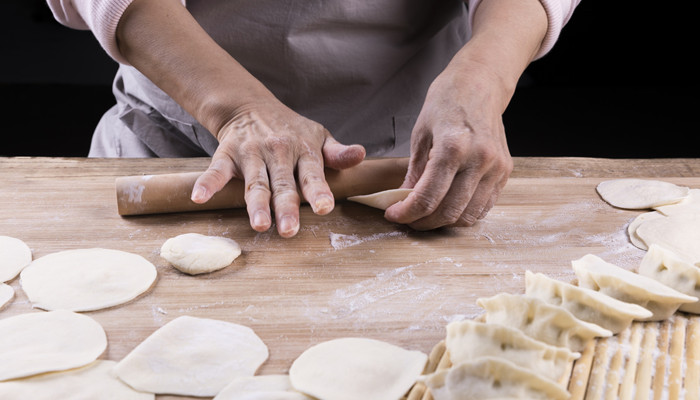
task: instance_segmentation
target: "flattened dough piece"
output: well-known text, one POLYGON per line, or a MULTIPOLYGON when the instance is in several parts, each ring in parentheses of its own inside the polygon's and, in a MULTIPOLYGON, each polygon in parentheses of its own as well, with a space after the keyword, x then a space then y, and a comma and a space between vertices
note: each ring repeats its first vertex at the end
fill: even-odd
POLYGON ((79 368, 64 371, 48 373, 11 381, 0 382, 0 399, 21 399, 44 400, 69 399, 86 399, 97 400, 101 399, 120 400, 154 400, 155 394, 136 391, 121 381, 112 373, 112 369, 117 362, 108 360, 98 360, 90 364, 79 368))
POLYGON ((11 301, 14 296, 15 295, 14 290, 12 287, 6 284, 2 283, 0 283, 0 310, 2 310, 6 304, 7 304, 11 301))
POLYGON ((169 239, 162 245, 160 255, 169 262, 177 269, 184 273, 193 275, 211 272, 221 269, 231 264, 241 253, 241 249, 237 242, 228 238, 216 236, 208 236, 196 233, 186 233, 169 239))
POLYGON ((186 316, 181 316, 171 321, 156 331, 142 342, 114 367, 117 376, 135 389, 160 394, 167 394, 211 397, 217 394, 237 376, 252 376, 268 357, 268 348, 250 327, 224 321, 186 316))
POLYGON ((266 375, 239 377, 236 378, 221 391, 218 395, 214 397, 214 400, 313 400, 312 398, 294 390, 288 375, 277 374, 266 375))
POLYGON ((636 230, 637 235, 649 246, 653 244, 657 244, 670 250, 693 264, 700 266, 700 214, 682 214, 674 214, 664 218, 653 219, 642 223, 636 230))
POLYGON ((20 273, 21 285, 34 307, 50 310, 62 309, 74 311, 90 311, 115 306, 129 301, 148 290, 156 279, 157 273, 154 265, 139 255, 117 250, 95 248, 63 251, 46 255, 35 260, 20 273))
POLYGON ((569 399, 569 393, 562 387, 555 382, 538 375, 526 369, 517 366, 507 360, 491 357, 485 357, 456 365, 448 369, 444 369, 428 376, 425 382, 429 388, 435 400, 484 400, 488 399, 511 400, 519 399, 526 400, 562 400, 569 399))
POLYGON ((31 249, 22 241, 12 237, 4 236, 0 236, 0 283, 9 281, 15 277, 25 267, 31 263, 32 259, 31 249))
POLYGON ((679 202, 673 204, 655 207, 653 208, 657 211, 667 216, 678 214, 700 214, 700 189, 694 188, 689 190, 688 196, 679 202))
POLYGON ((99 323, 87 316, 64 310, 46 312, 37 312, 19 315, 0 320, 0 377, 0 381, 30 376, 46 372, 64 370, 84 366, 96 360, 106 349, 107 341, 105 332, 99 323))
POLYGON ((391 189, 388 190, 366 195, 352 196, 347 198, 347 200, 367 205, 376 208, 384 210, 396 203, 405 199, 414 189, 391 189))
POLYGON ((647 250, 648 246, 644 242, 636 233, 637 228, 643 223, 652 219, 664 218, 664 215, 657 211, 651 211, 638 215, 635 219, 630 222, 627 229, 629 238, 631 243, 636 247, 643 250, 647 250))
POLYGON ((385 400, 396 400, 408 392, 424 369, 428 355, 418 351, 410 351, 386 342, 364 338, 340 338, 321 343, 311 347, 301 354, 293 363, 290 369, 290 377, 293 387, 306 394, 323 400, 353 400, 362 399, 385 400))
POLYGON ((596 189, 603 200, 616 207, 627 209, 647 209, 659 206, 676 203, 680 201, 687 196, 689 192, 689 188, 680 186, 667 182, 655 180, 637 179, 630 178, 626 179, 609 180, 599 183, 596 189))

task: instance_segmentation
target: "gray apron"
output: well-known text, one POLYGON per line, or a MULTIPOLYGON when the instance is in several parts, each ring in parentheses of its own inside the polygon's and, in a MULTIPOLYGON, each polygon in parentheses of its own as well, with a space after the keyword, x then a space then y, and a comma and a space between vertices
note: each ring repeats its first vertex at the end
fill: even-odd
MULTIPOLYGON (((467 11, 463 1, 397 0, 356 1, 352 0, 290 0, 285 2, 265 0, 187 0, 187 9, 219 45, 227 51, 285 104, 298 113, 323 125, 341 143, 365 145, 369 156, 408 156, 410 135, 429 85, 466 41, 469 33, 467 11)), ((113 86, 117 104, 105 114, 95 130, 89 157, 185 157, 212 156, 218 144, 216 138, 161 90, 133 67, 120 65, 113 86)))

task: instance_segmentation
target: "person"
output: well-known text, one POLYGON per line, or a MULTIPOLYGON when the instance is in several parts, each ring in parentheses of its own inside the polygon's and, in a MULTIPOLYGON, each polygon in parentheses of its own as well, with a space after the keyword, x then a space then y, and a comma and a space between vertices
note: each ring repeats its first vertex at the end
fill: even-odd
POLYGON ((473 224, 492 209, 513 168, 501 118, 527 65, 549 52, 580 0, 384 0, 368 1, 176 0, 46 0, 56 19, 68 27, 91 30, 106 52, 120 64, 112 89, 118 103, 103 116, 93 135, 89 157, 180 157, 211 156, 210 165, 193 186, 192 201, 204 203, 234 177, 245 181, 245 197, 251 228, 261 232, 270 229, 274 222, 281 237, 292 237, 299 231, 300 192, 315 213, 325 215, 334 209, 334 197, 324 179, 324 168, 344 169, 358 164, 367 156, 409 156, 409 166, 402 187, 415 188, 407 199, 386 209, 385 219, 421 230, 473 224))

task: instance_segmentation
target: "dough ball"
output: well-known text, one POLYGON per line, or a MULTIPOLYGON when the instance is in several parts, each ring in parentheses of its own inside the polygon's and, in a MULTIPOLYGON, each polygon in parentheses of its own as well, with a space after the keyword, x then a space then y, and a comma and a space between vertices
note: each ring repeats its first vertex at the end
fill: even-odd
POLYGON ((207 236, 195 233, 187 233, 169 239, 162 245, 160 255, 174 266, 174 267, 182 272, 193 275, 211 272, 221 269, 231 264, 241 253, 241 247, 233 240, 228 238, 215 236, 207 236))
POLYGON ((689 188, 676 185, 672 183, 655 180, 633 179, 615 179, 601 182, 596 189, 603 200, 616 207, 627 209, 649 209, 654 207, 676 203, 684 199, 689 193, 689 188))
POLYGON ((65 310, 46 312, 36 312, 14 316, 0 320, 0 381, 30 376, 46 372, 64 370, 83 366, 93 362, 103 353, 107 345, 106 335, 100 324, 90 317, 65 310))
POLYGON ((44 256, 35 260, 20 273, 20 285, 34 306, 47 310, 64 309, 74 311, 91 311, 111 307, 128 302, 148 290, 156 279, 157 273, 155 266, 144 258, 138 255, 122 251, 98 248, 61 251, 44 256))
POLYGON ((32 259, 32 254, 30 248, 22 241, 12 237, 4 236, 0 236, 0 283, 9 281, 15 277, 22 269, 31 263, 32 259))
POLYGON ((160 394, 167 394, 208 397, 214 396, 238 376, 252 376, 269 356, 267 347, 251 328, 224 321, 186 316, 181 316, 171 321, 153 333, 115 366, 114 371, 118 377, 135 389, 160 394))

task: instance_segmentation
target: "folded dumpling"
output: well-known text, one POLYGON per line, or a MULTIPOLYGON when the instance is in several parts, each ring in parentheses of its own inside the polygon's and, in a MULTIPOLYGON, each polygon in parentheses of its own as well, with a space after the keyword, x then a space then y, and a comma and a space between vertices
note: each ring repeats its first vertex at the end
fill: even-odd
MULTIPOLYGON (((641 275, 649 277, 658 281, 665 285, 685 294, 698 298, 700 298, 700 269, 689 262, 676 255, 675 253, 657 244, 652 244, 642 260, 638 272, 641 275)), ((697 301, 692 303, 685 303, 680 306, 678 310, 691 313, 700 314, 700 302, 697 301)))
POLYGON ((605 261, 595 255, 589 254, 579 259, 572 261, 572 266, 577 277, 579 286, 599 291, 622 301, 637 304, 651 311, 654 315, 644 320, 649 321, 664 320, 671 316, 681 305, 698 302, 698 298, 684 294, 649 277, 635 273, 605 261))
POLYGON ((596 337, 612 337, 612 332, 599 326, 579 319, 562 307, 549 304, 540 299, 531 296, 502 293, 488 298, 481 298, 477 300, 477 304, 486 310, 484 322, 504 325, 520 330, 530 337, 555 346, 566 347, 574 351, 582 351, 588 341, 596 337))
POLYGON ((548 303, 560 306, 568 310, 576 317, 582 320, 593 323, 611 331, 616 334, 624 330, 635 320, 640 320, 652 317, 652 312, 636 304, 623 302, 605 294, 589 289, 580 287, 550 278, 540 273, 534 273, 526 270, 526 295, 539 298, 548 303))
POLYGON ((570 363, 579 358, 580 354, 571 351, 567 348, 553 346, 529 337, 521 331, 504 325, 484 323, 471 320, 453 322, 447 325, 446 348, 451 361, 454 365, 484 357, 494 357, 508 360, 521 367, 552 380, 559 381, 570 363))
POLYGON ((459 364, 447 369, 440 370, 433 374, 427 376, 424 381, 435 400, 485 400, 489 399, 562 400, 570 397, 566 390, 555 382, 540 376, 526 369, 520 367, 506 360, 490 357, 484 358, 459 364))

